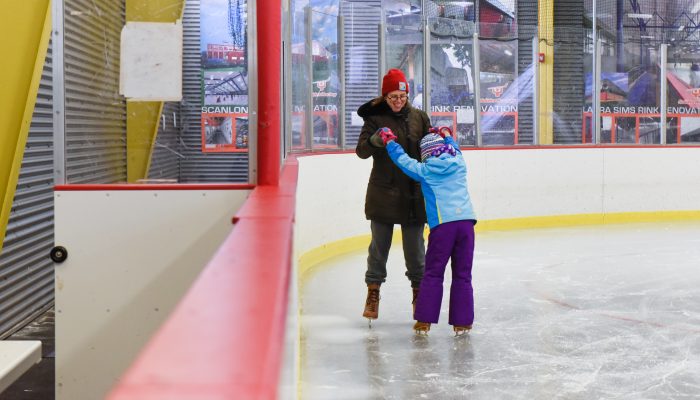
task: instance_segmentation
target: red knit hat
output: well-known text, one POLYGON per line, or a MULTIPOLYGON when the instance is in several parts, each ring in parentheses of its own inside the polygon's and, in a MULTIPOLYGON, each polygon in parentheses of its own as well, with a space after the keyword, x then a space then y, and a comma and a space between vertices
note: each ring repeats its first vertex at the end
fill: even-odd
POLYGON ((385 96, 389 93, 396 90, 405 91, 407 94, 409 91, 409 87, 408 83, 404 74, 401 70, 397 69, 390 69, 383 78, 382 87, 382 96, 385 96))

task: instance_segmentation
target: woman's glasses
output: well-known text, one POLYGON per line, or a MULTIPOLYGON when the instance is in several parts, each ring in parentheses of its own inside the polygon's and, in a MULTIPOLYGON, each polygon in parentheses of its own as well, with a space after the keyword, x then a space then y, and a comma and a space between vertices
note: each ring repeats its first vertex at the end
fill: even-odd
POLYGON ((388 95, 387 98, 392 101, 401 100, 406 100, 408 96, 405 94, 398 94, 400 95, 395 94, 393 95, 388 95))

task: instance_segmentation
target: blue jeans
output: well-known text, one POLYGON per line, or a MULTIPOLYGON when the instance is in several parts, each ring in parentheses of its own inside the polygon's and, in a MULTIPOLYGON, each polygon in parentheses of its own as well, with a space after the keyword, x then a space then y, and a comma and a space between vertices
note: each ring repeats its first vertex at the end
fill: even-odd
MULTIPOLYGON (((386 265, 390 248, 391 247, 394 224, 387 224, 375 221, 371 221, 371 229, 372 239, 368 250, 367 269, 365 276, 365 282, 368 284, 380 284, 385 282, 387 274, 386 265)), ((419 288, 423 277, 425 262, 425 247, 423 234, 424 230, 424 224, 402 224, 401 227, 403 248, 405 263, 407 271, 405 274, 410 281, 413 288, 419 288)))

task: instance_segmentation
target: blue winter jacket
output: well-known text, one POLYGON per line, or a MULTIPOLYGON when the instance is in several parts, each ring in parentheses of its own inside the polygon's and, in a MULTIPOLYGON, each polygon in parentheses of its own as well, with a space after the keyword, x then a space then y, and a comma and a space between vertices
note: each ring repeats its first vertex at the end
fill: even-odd
POLYGON ((403 172, 416 181, 420 182, 424 198, 428 224, 431 229, 440 224, 460 220, 477 220, 471 203, 467 183, 467 170, 465 162, 460 150, 452 138, 447 136, 445 142, 452 145, 457 151, 456 157, 446 153, 436 157, 430 157, 422 163, 408 156, 400 145, 394 141, 388 142, 386 148, 391 159, 403 172))

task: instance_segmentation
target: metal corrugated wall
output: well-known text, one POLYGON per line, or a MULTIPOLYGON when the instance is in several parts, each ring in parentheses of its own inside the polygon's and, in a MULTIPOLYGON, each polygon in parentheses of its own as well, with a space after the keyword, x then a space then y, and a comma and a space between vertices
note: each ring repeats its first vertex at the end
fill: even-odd
POLYGON ((181 156, 179 152, 180 136, 179 128, 181 125, 180 102, 167 102, 164 103, 158 130, 154 145, 148 176, 149 179, 163 179, 179 181, 179 168, 181 156))
POLYGON ((377 96, 379 91, 378 84, 379 79, 378 70, 378 25, 381 19, 380 0, 342 2, 340 12, 345 18, 344 30, 345 44, 345 52, 344 56, 346 76, 345 93, 345 101, 346 147, 355 148, 362 127, 351 125, 352 116, 362 104, 377 96))
MULTIPOLYGON (((516 18, 518 30, 518 73, 522 74, 532 67, 533 49, 532 38, 537 35, 538 21, 538 0, 517 0, 516 9, 516 18)), ((518 97, 518 132, 520 144, 532 144, 533 136, 533 108, 532 85, 525 85, 530 92, 528 93, 520 93, 518 97)))
POLYGON ((43 71, 15 195, 0 259, 0 339, 5 337, 35 318, 53 304, 53 263, 48 256, 53 244, 53 147, 51 46, 49 47, 43 71))
POLYGON ((554 5, 554 103, 554 126, 554 143, 560 144, 569 143, 581 143, 582 112, 584 103, 584 32, 583 27, 584 5, 580 0, 558 0, 554 5))
MULTIPOLYGON (((179 152, 183 157, 180 163, 180 182, 185 183, 210 182, 248 182, 248 153, 202 153, 201 112, 202 103, 200 37, 200 0, 186 0, 183 20, 184 38, 183 71, 183 100, 182 105, 183 121, 181 146, 179 152)), ((227 29, 223 25, 220 29, 227 29)))
POLYGON ((66 168, 66 182, 70 184, 87 183, 113 183, 126 181, 126 102, 119 94, 120 60, 120 32, 125 23, 125 1, 103 0, 65 0, 64 24, 65 112, 66 168))

